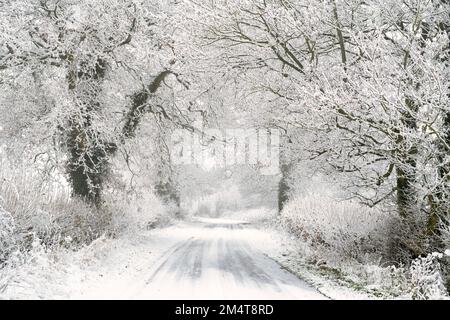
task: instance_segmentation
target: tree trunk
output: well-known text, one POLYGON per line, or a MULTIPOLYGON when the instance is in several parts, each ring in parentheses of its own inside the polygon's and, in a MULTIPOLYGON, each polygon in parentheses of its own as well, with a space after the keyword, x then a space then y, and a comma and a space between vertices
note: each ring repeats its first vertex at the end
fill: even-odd
POLYGON ((161 198, 163 202, 167 204, 171 203, 176 205, 177 208, 179 208, 181 203, 180 202, 180 197, 178 191, 175 186, 175 184, 171 179, 167 179, 169 180, 163 182, 163 181, 158 182, 155 187, 156 194, 161 198))
MULTIPOLYGON (((413 141, 410 146, 401 132, 398 132, 397 142, 397 148, 399 151, 396 156, 399 163, 396 168, 397 182, 396 180, 397 198, 397 204, 398 212, 401 218, 405 218, 409 216, 416 202, 416 194, 414 185, 416 177, 416 166, 417 168, 416 158, 418 151, 417 147, 413 141)), ((401 125, 409 131, 413 131, 417 130, 417 125, 415 115, 418 110, 417 104, 411 98, 406 98, 405 103, 406 107, 410 110, 403 112, 401 119, 401 125)))
MULTIPOLYGON (((122 129, 122 140, 129 139, 135 137, 139 124, 145 114, 148 113, 161 114, 162 118, 170 120, 169 116, 164 109, 160 108, 157 110, 153 109, 149 101, 154 93, 158 90, 164 80, 172 72, 166 70, 159 73, 147 87, 142 90, 137 92, 132 96, 129 110, 125 117, 125 123, 122 129)), ((163 172, 158 173, 159 182, 156 183, 155 188, 156 194, 161 198, 164 203, 170 203, 174 204, 179 208, 181 204, 180 201, 180 197, 175 182, 173 181, 172 172, 168 173, 169 178, 165 178, 163 172)), ((161 153, 161 161, 167 161, 167 164, 171 170, 170 156, 165 160, 161 153)), ((160 146, 161 150, 167 148, 165 144, 160 146)), ((170 155, 170 150, 166 149, 165 152, 170 155)), ((164 138, 159 137, 160 141, 164 138)))
POLYGON ((411 99, 407 98, 404 103, 409 110, 402 113, 399 126, 396 130, 397 135, 396 144, 396 152, 395 156, 397 161, 396 170, 396 203, 399 216, 399 220, 392 225, 388 256, 392 262, 398 262, 407 261, 418 256, 423 253, 423 247, 421 241, 420 228, 417 228, 419 221, 416 215, 417 194, 416 193, 415 183, 417 171, 416 158, 418 150, 413 141, 406 141, 408 138, 403 131, 411 132, 417 129, 416 121, 414 116, 417 110, 417 104, 411 99), (401 129, 406 127, 406 131, 401 129))
POLYGON ((450 213, 449 200, 447 197, 449 196, 448 186, 450 183, 450 163, 446 162, 446 158, 449 153, 448 147, 450 144, 450 111, 443 115, 443 129, 444 134, 442 137, 443 141, 437 140, 437 147, 438 151, 437 158, 438 167, 437 170, 438 178, 441 182, 438 186, 434 194, 429 195, 430 213, 427 228, 427 235, 431 236, 436 234, 438 231, 438 227, 440 222, 446 223, 448 219, 441 219, 444 217, 449 217, 450 213))
MULTIPOLYGON (((147 88, 137 92, 132 96, 131 101, 131 105, 129 110, 125 117, 125 123, 122 130, 122 134, 124 139, 132 138, 134 137, 139 124, 144 114, 150 112, 154 112, 151 107, 152 106, 147 105, 149 98, 150 100, 151 95, 155 93, 161 85, 164 80, 171 72, 166 70, 159 73, 147 88)), ((160 110, 159 112, 164 113, 164 110, 160 110)), ((167 117, 167 113, 163 116, 167 117)))
POLYGON ((74 93, 74 102, 80 105, 80 109, 68 119, 68 129, 64 129, 65 133, 65 143, 68 153, 68 157, 67 168, 73 195, 81 198, 91 204, 98 206, 101 204, 101 193, 106 172, 109 170, 109 158, 111 154, 115 152, 116 148, 115 144, 106 142, 100 137, 100 133, 93 128, 92 123, 92 114, 101 107, 97 98, 101 90, 101 83, 105 76, 107 66, 105 61, 98 59, 95 66, 94 70, 78 71, 78 66, 73 65, 67 76, 70 91, 74 93), (79 80, 89 84, 84 88, 78 84, 79 80))
POLYGON ((290 191, 290 187, 288 181, 289 173, 290 175, 291 165, 289 164, 283 164, 280 166, 281 176, 278 186, 278 208, 279 212, 281 212, 288 201, 289 199, 290 191))
MULTIPOLYGON (((69 119, 69 128, 66 132, 65 143, 68 150, 68 162, 67 167, 73 194, 85 200, 89 203, 97 206, 101 205, 101 194, 103 183, 109 169, 109 160, 117 150, 117 144, 105 141, 100 137, 100 133, 92 127, 92 114, 101 107, 97 98, 101 90, 101 84, 105 76, 107 66, 105 61, 98 59, 94 70, 90 70, 86 72, 81 71, 74 65, 67 75, 70 90, 74 93, 76 102, 81 104, 81 109, 69 119), (87 94, 83 88, 78 87, 79 78, 90 83, 87 94), (91 97, 86 102, 85 97, 91 97)), ((171 73, 170 71, 161 71, 146 88, 135 93, 132 97, 130 108, 125 117, 125 121, 122 131, 121 142, 134 137, 139 124, 143 116, 147 112, 157 113, 148 105, 148 101, 161 85, 167 75, 171 73)), ((157 186, 158 193, 179 205, 180 200, 171 183, 166 182, 157 186)), ((163 113, 164 117, 167 117, 164 110, 158 110, 158 113, 163 113)))
MULTIPOLYGON (((448 217, 450 216, 449 195, 448 186, 450 183, 450 163, 446 162, 447 157, 450 152, 449 148, 450 144, 450 111, 443 110, 442 114, 443 124, 442 123, 443 131, 442 140, 438 139, 437 142, 438 155, 437 153, 438 173, 438 179, 443 182, 438 187, 438 189, 435 194, 429 196, 430 210, 430 214, 427 227, 427 235, 431 235, 436 234, 440 222, 448 223, 448 217), (442 219, 442 217, 447 217, 447 219, 442 219)), ((448 54, 450 54, 450 23, 442 23, 438 27, 447 34, 448 41, 449 44, 446 49, 447 56, 442 59, 448 59, 439 61, 445 63, 448 68, 450 64, 448 58, 448 54)), ((450 98, 450 88, 448 88, 447 98, 450 98)))
POLYGON ((413 186, 412 177, 401 168, 398 167, 396 170, 397 178, 396 182, 397 194, 397 209, 400 217, 404 218, 408 217, 414 203, 415 203, 415 199, 414 194, 415 194, 413 186))
POLYGON ((111 155, 117 150, 114 144, 96 140, 97 138, 90 125, 80 126, 80 123, 72 123, 69 130, 67 140, 67 145, 69 154, 67 167, 72 189, 73 195, 79 197, 96 206, 100 206, 101 202, 101 193, 103 186, 103 182, 109 170, 109 160, 111 155))

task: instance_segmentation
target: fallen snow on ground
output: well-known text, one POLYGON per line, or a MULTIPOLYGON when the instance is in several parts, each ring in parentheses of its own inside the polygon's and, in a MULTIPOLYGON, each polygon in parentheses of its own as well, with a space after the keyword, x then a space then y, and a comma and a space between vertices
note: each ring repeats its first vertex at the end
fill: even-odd
POLYGON ((294 242, 281 233, 273 229, 262 230, 246 222, 227 219, 193 218, 192 221, 181 222, 169 227, 130 234, 117 239, 99 238, 90 245, 76 252, 66 251, 48 253, 43 252, 11 273, 8 286, 0 296, 5 299, 29 298, 50 299, 54 298, 65 299, 323 299, 327 297, 349 299, 363 297, 354 292, 333 284, 316 276, 291 255, 294 251, 294 242), (311 285, 295 276, 275 261, 275 259, 298 275, 306 278, 311 285), (313 287, 318 286, 320 292, 313 287))
POLYGON ((179 233, 185 233, 190 237, 186 240, 180 242, 162 257, 145 276, 145 281, 137 282, 138 286, 128 292, 126 298, 141 299, 308 299, 322 299, 326 298, 311 286, 285 270, 250 243, 254 241, 259 242, 266 237, 264 233, 242 222, 224 219, 213 219, 197 218, 190 225, 180 229, 179 233))
POLYGON ((294 274, 324 295, 330 299, 342 300, 359 300, 374 299, 378 298, 350 287, 347 284, 341 283, 334 277, 329 277, 321 275, 318 268, 307 263, 301 255, 307 248, 303 248, 298 239, 281 229, 276 228, 271 224, 258 224, 257 228, 248 230, 247 237, 247 241, 255 248, 274 261, 290 273, 294 274))
POLYGON ((0 292, 0 299, 99 299, 120 298, 121 294, 134 283, 140 280, 153 263, 175 243, 185 239, 186 234, 178 231, 184 229, 184 223, 178 225, 154 230, 128 234, 116 239, 101 237, 89 245, 76 252, 62 249, 55 251, 47 251, 43 248, 39 248, 30 254, 26 261, 18 262, 19 267, 0 269, 0 290, 3 284, 3 288, 0 292))
POLYGON ((270 240, 265 243, 260 243, 261 248, 268 256, 276 261, 282 266, 308 283, 324 295, 331 299, 338 300, 360 300, 377 299, 377 297, 356 289, 349 286, 349 284, 339 280, 336 276, 329 274, 324 270, 322 271, 320 267, 309 264, 300 253, 309 249, 306 247, 302 247, 302 243, 295 237, 282 230, 269 228, 264 232, 270 240), (272 245, 268 245, 270 243, 279 245, 276 246, 272 245))

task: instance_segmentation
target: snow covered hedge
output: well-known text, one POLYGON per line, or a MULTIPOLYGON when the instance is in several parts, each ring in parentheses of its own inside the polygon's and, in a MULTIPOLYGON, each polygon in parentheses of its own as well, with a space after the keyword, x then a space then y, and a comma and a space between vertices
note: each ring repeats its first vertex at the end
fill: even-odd
POLYGON ((410 291, 411 297, 418 300, 439 299, 446 297, 447 292, 441 272, 441 266, 439 260, 443 258, 443 254, 434 252, 424 257, 420 257, 412 261, 410 268, 410 282, 411 280, 410 291))
MULTIPOLYGON (((313 193, 307 193, 301 196, 294 197, 285 207, 281 213, 280 223, 298 238, 302 245, 302 255, 307 261, 320 267, 338 271, 343 277, 361 285, 368 291, 374 290, 386 297, 399 297, 407 299, 448 299, 444 265, 449 263, 450 255, 435 252, 415 259, 407 266, 396 266, 388 259, 392 228, 396 221, 395 216, 384 212, 363 207, 349 201, 338 201, 326 196, 313 193)), ((441 236, 447 237, 444 229, 441 236)))
POLYGON ((281 221, 293 233, 314 248, 315 259, 320 262, 335 266, 349 259, 364 263, 376 261, 381 254, 387 251, 388 243, 389 226, 392 219, 390 215, 376 210, 364 208, 355 203, 346 201, 340 202, 328 197, 321 196, 314 194, 303 196, 298 196, 287 204, 281 214, 281 221))
POLYGON ((140 230, 146 230, 169 224, 175 217, 178 213, 178 209, 168 204, 164 204, 156 195, 151 192, 146 193, 132 194, 113 197, 110 194, 107 198, 108 205, 107 209, 112 212, 110 230, 115 235, 119 235, 129 233, 133 233, 140 230))
POLYGON ((14 233, 15 229, 14 225, 14 221, 11 215, 3 209, 0 202, 0 264, 6 260, 14 248, 15 244, 15 240, 14 233))
POLYGON ((109 193, 105 196, 105 205, 100 209, 90 206, 80 199, 71 198, 67 190, 50 184, 44 185, 35 173, 17 171, 12 166, 0 171, 0 300, 17 297, 26 298, 53 298, 66 297, 75 286, 67 281, 75 281, 76 286, 81 279, 77 279, 78 269, 77 252, 81 252, 85 248, 94 248, 99 239, 110 239, 121 236, 125 233, 134 233, 169 222, 175 213, 160 201, 152 192, 147 192, 143 197, 135 195, 131 196, 120 190, 117 194, 109 193))

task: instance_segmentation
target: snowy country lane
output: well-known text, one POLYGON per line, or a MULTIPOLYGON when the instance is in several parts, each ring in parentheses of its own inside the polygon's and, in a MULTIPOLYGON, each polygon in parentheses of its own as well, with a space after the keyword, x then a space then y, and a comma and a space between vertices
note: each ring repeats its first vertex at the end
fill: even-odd
POLYGON ((243 222, 201 218, 193 222, 192 235, 174 245, 153 264, 141 283, 131 290, 128 298, 137 299, 327 299, 323 295, 306 283, 282 268, 274 261, 255 248, 250 242, 254 241, 255 233, 262 232, 247 227, 243 222))

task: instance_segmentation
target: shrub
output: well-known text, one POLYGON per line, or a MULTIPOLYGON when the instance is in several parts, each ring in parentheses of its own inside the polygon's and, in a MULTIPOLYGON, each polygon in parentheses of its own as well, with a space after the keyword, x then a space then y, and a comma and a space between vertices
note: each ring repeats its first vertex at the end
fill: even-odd
POLYGON ((106 199, 107 205, 105 209, 111 213, 111 231, 114 236, 126 233, 135 232, 139 230, 151 229, 160 226, 167 225, 178 213, 178 207, 163 204, 159 198, 151 192, 141 193, 136 193, 107 195, 106 199))
POLYGON ((441 267, 439 261, 444 256, 440 253, 435 252, 424 257, 420 257, 412 261, 410 268, 411 284, 410 292, 413 299, 423 300, 428 299, 441 299, 445 297, 447 292, 441 274, 441 267))
POLYGON ((409 291, 409 287, 407 270, 408 269, 402 266, 397 266, 391 265, 386 267, 382 267, 378 265, 368 265, 364 267, 365 272, 364 277, 364 281, 369 289, 377 289, 387 293, 388 295, 396 297, 401 296, 406 294, 404 293, 409 291))
MULTIPOLYGON (((302 252, 306 259, 320 266, 326 265, 339 270, 342 278, 349 279, 369 289, 373 289, 387 297, 396 297, 401 296, 414 299, 439 299, 448 298, 446 287, 446 271, 448 267, 449 258, 437 253, 428 254, 415 259, 411 259, 411 252, 419 252, 415 247, 421 248, 425 247, 417 239, 416 234, 423 229, 421 220, 406 225, 393 214, 361 206, 351 201, 338 201, 329 196, 311 192, 299 195, 288 202, 281 213, 280 221, 306 245, 302 252), (391 260, 394 255, 408 257, 403 265, 391 260)), ((448 246, 450 232, 447 223, 441 226, 440 235, 443 243, 448 246)))
POLYGON ((10 254, 13 250, 15 246, 15 240, 14 233, 15 229, 14 225, 14 221, 11 215, 3 209, 0 204, 0 266, 8 258, 10 254))
MULTIPOLYGON (((105 211, 100 211, 88 205, 79 199, 71 198, 68 190, 61 175, 53 177, 59 181, 48 180, 33 167, 22 169, 2 160, 0 164, 0 197, 2 210, 8 212, 7 216, 14 220, 14 231, 9 230, 15 234, 10 238, 15 240, 16 249, 27 250, 31 248, 34 235, 41 240, 43 244, 47 246, 66 244, 69 238, 71 245, 82 245, 90 242, 108 230, 110 223, 110 214, 105 211)), ((5 217, 4 212, 0 216, 5 217)), ((4 226, 0 227, 5 230, 4 226)))
POLYGON ((336 201, 331 198, 314 194, 296 197, 287 204, 281 214, 281 221, 292 232, 315 249, 316 260, 322 260, 327 263, 336 265, 349 259, 363 263, 377 261, 381 255, 387 251, 389 229, 389 225, 392 218, 389 214, 373 209, 366 208, 350 201, 336 201))

